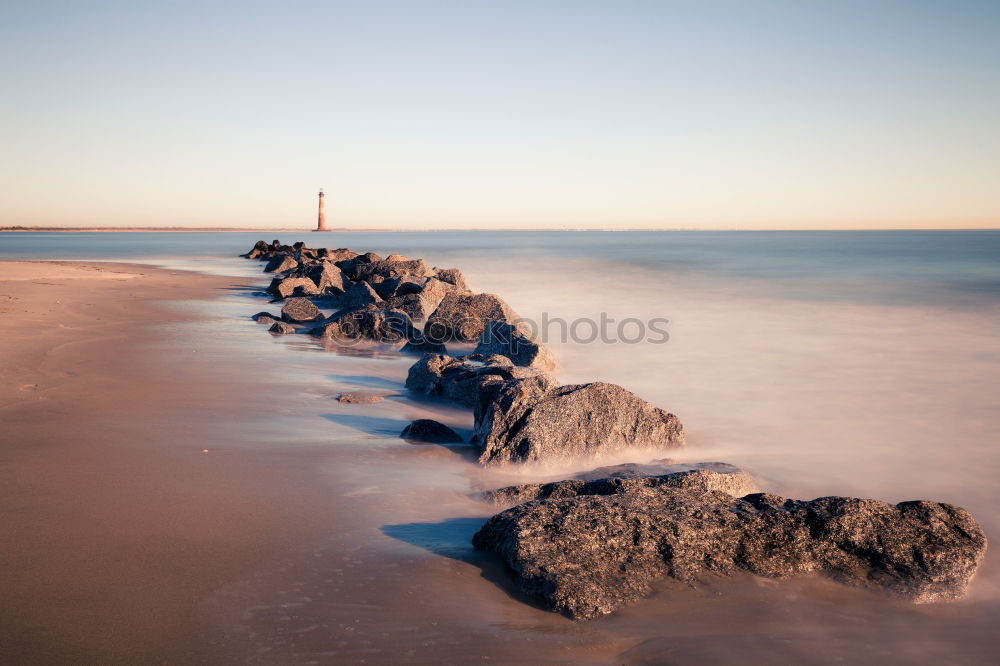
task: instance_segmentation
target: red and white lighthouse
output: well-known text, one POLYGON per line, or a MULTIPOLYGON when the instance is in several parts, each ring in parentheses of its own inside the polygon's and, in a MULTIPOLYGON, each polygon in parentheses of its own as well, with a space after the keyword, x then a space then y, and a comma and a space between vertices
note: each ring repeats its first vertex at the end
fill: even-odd
POLYGON ((316 231, 320 232, 327 231, 324 206, 324 200, 325 196, 323 191, 321 188, 318 195, 318 221, 316 231))

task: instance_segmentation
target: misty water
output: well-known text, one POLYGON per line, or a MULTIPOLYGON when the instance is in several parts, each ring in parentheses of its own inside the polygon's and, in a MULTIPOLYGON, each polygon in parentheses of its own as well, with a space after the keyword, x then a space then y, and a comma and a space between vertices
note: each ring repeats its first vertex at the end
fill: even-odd
POLYGON ((288 552, 227 583, 203 603, 205 639, 220 655, 249 663, 470 663, 631 663, 995 663, 1000 657, 993 633, 1000 618, 1000 564, 990 551, 966 598, 956 603, 916 606, 814 577, 775 582, 752 577, 710 578, 695 588, 664 582, 652 597, 601 620, 579 624, 539 609, 520 596, 493 555, 473 552, 468 540, 492 510, 468 497, 470 491, 526 480, 557 479, 595 463, 483 471, 463 447, 415 446, 397 437, 409 419, 431 415, 469 434, 472 414, 448 405, 416 400, 402 389, 412 358, 388 350, 328 348, 308 336, 271 337, 247 316, 273 307, 256 292, 268 282, 259 264, 234 257, 261 238, 423 257, 432 265, 462 268, 472 290, 499 293, 520 315, 537 323, 560 318, 548 331, 561 382, 613 381, 681 417, 689 446, 669 455, 679 461, 724 461, 748 469, 766 491, 799 499, 839 494, 897 501, 924 499, 963 505, 993 538, 1000 526, 995 507, 1000 484, 1000 232, 960 232, 477 232, 304 234, 270 233, 1 234, 0 258, 136 261, 234 276, 234 289, 219 300, 172 304, 206 315, 201 321, 179 323, 160 353, 177 356, 179 373, 189 371, 191 346, 218 371, 257 388, 244 420, 214 425, 231 432, 235 447, 272 447, 293 455, 296 447, 327 447, 326 461, 316 472, 342 518, 320 542, 290 545, 288 552), (344 390, 378 390, 389 396, 377 405, 341 405, 329 397, 344 390), (611 336, 640 341, 584 340, 603 317, 611 336), (669 339, 639 329, 657 319, 669 339))

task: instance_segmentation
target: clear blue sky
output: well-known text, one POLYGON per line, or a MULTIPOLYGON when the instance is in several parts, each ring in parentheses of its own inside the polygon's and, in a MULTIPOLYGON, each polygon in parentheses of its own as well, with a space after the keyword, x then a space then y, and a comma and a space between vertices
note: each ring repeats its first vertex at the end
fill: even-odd
POLYGON ((1000 226, 1000 1, 576 2, 413 2, 5 2, 0 10, 0 224, 306 226, 314 221, 316 189, 326 187, 330 222, 336 226, 400 228, 455 227, 772 228, 1000 226))

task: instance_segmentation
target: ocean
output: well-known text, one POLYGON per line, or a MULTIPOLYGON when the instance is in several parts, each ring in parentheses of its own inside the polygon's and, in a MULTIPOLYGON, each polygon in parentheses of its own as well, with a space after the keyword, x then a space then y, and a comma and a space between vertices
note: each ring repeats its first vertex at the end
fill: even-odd
POLYGON ((205 604, 205 623, 222 631, 240 624, 248 660, 268 647, 290 662, 318 651, 330 635, 310 630, 292 646, 275 633, 272 610, 296 597, 292 630, 348 615, 366 629, 336 629, 341 657, 390 656, 411 645, 455 640, 454 660, 480 659, 479 648, 535 639, 521 657, 547 663, 678 663, 725 662, 745 655, 774 663, 972 663, 996 660, 992 630, 1000 619, 1000 562, 989 552, 967 598, 957 603, 916 607, 822 581, 713 580, 696 589, 662 587, 651 599, 585 626, 540 611, 508 591, 487 556, 472 552, 468 539, 491 511, 467 497, 469 491, 520 480, 555 479, 586 465, 486 473, 456 450, 406 445, 397 434, 412 417, 431 415, 468 434, 472 416, 462 410, 413 400, 401 390, 411 358, 386 350, 329 349, 308 336, 271 337, 247 317, 272 307, 258 292, 268 281, 259 263, 237 258, 259 238, 426 258, 429 264, 462 269, 472 290, 496 293, 537 326, 559 362, 563 383, 615 382, 681 417, 690 445, 672 456, 680 461, 726 461, 751 471, 767 491, 799 499, 842 494, 897 502, 922 498, 967 507, 992 538, 1000 529, 996 507, 1000 477, 1000 231, 740 232, 568 232, 202 233, 0 233, 0 259, 128 261, 234 276, 233 291, 209 302, 194 294, 190 303, 171 304, 203 314, 203 321, 175 323, 177 347, 159 350, 182 358, 181 347, 197 343, 200 355, 243 382, 250 376, 277 391, 273 411, 233 428, 243 446, 269 446, 291 440, 329 445, 331 499, 351 514, 350 526, 277 567, 229 584, 205 604), (398 395, 375 406, 338 406, 328 399, 339 390, 398 390, 398 395), (370 574, 347 582, 312 571, 314 562, 348 561, 370 574), (417 585, 435 600, 418 614, 394 593, 403 585, 417 585), (319 590, 353 599, 350 608, 318 603, 319 590), (296 566, 302 570, 298 596, 281 591, 296 566), (405 629, 428 613, 438 619, 435 628, 405 629))

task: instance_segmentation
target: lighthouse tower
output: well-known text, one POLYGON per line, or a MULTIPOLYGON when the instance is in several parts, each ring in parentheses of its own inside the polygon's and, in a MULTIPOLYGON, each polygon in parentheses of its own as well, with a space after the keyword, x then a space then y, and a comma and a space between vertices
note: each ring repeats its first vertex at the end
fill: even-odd
POLYGON ((321 188, 318 195, 318 222, 315 231, 320 232, 328 231, 326 225, 324 205, 324 193, 321 188))

